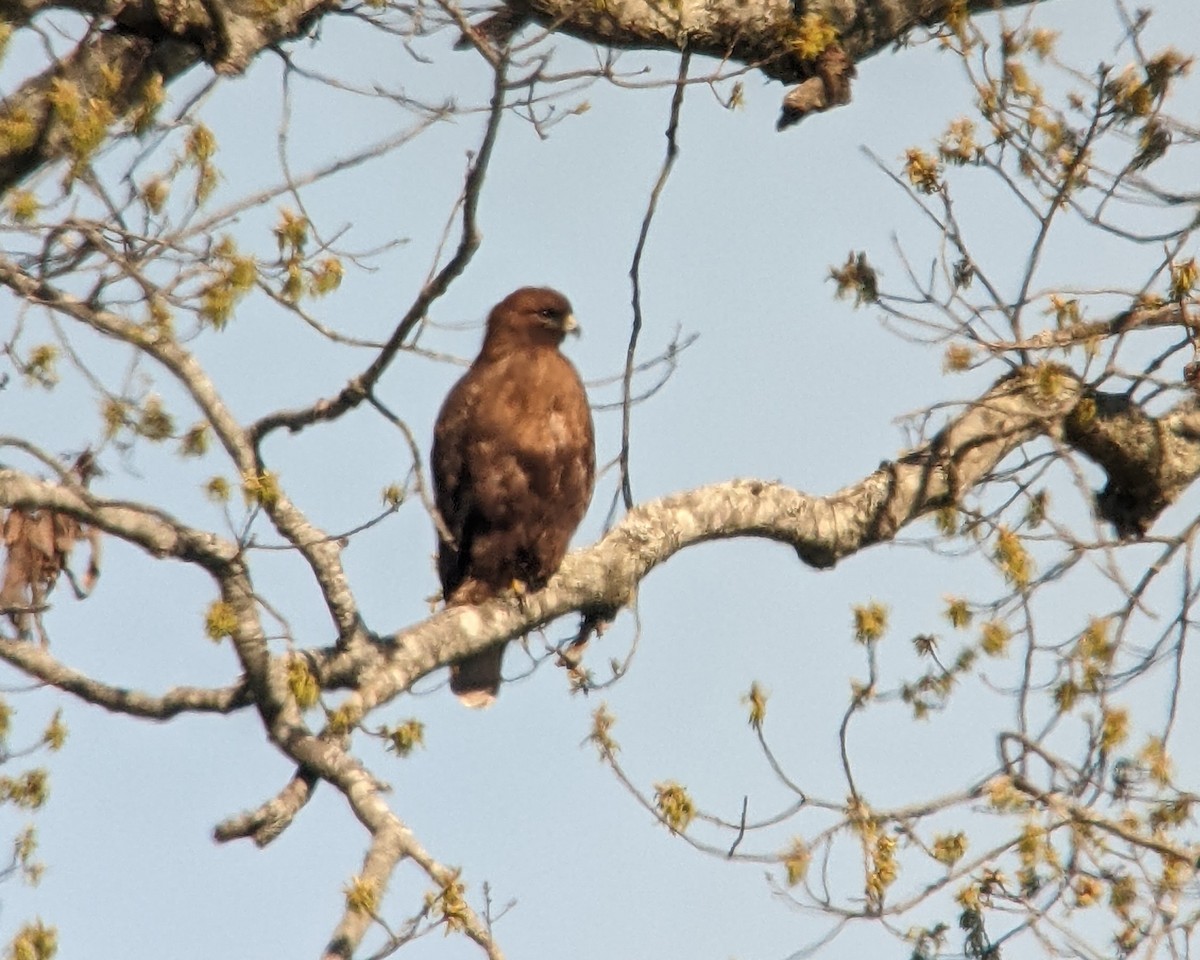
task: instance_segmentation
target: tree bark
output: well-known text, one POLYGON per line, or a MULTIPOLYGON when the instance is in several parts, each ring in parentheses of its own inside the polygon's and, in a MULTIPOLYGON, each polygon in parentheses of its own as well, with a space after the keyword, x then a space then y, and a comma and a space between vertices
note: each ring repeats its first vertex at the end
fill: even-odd
POLYGON ((303 34, 317 18, 333 8, 327 0, 290 0, 275 6, 265 16, 252 0, 147 0, 128 2, 50 4, 19 1, 0 3, 0 17, 19 23, 53 6, 89 13, 105 27, 87 36, 71 54, 29 80, 0 106, 0 193, 6 192, 42 167, 67 157, 83 158, 99 145, 80 123, 103 126, 105 138, 152 106, 153 92, 203 61, 222 74, 240 74, 268 46, 303 34), (58 92, 65 88, 77 90, 80 108, 64 110, 58 92))
MULTIPOLYGON (((331 0, 293 0, 265 6, 259 0, 72 0, 2 0, 0 17, 18 26, 51 9, 68 9, 90 16, 100 29, 89 34, 70 55, 27 82, 0 106, 0 194, 7 191, 44 166, 67 157, 82 160, 98 145, 93 132, 98 124, 107 137, 145 112, 153 91, 201 63, 222 74, 240 74, 266 47, 301 35, 339 5, 331 0), (79 92, 90 130, 86 137, 80 130, 80 115, 54 105, 64 83, 79 92)), ((741 63, 794 86, 786 95, 779 126, 788 126, 809 113, 847 102, 854 63, 902 40, 914 28, 940 23, 956 8, 952 0, 682 0, 665 4, 643 0, 512 0, 500 13, 474 28, 461 21, 475 43, 483 49, 532 18, 550 30, 612 47, 692 52, 741 63)), ((967 12, 982 12, 1027 4, 1032 0, 968 0, 967 12)))

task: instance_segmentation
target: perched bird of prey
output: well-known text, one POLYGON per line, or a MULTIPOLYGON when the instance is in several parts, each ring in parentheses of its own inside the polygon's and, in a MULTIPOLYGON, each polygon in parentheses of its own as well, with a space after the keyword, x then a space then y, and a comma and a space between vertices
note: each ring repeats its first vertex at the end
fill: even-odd
MULTIPOLYGON (((479 603, 513 589, 540 589, 557 570, 591 499, 595 470, 594 431, 587 396, 577 370, 558 349, 566 334, 578 329, 568 299, 553 289, 526 287, 513 292, 491 310, 480 354, 447 396, 436 422, 431 462, 436 504, 446 527, 439 542, 438 569, 445 601, 449 606, 479 603)), ((451 667, 451 689, 468 707, 488 706, 495 698, 501 681, 502 645, 464 659, 451 667)))

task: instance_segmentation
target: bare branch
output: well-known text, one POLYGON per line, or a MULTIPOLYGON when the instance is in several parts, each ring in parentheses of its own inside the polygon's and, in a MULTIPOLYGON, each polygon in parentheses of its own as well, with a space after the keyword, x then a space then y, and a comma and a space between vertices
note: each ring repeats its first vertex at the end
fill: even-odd
POLYGON ((109 501, 62 486, 41 481, 15 470, 0 468, 0 506, 28 508, 46 507, 66 514, 137 545, 155 556, 168 556, 198 564, 212 572, 221 573, 237 554, 237 546, 212 534, 185 526, 162 511, 143 506, 109 501))
POLYGON ((214 830, 214 839, 221 843, 250 837, 259 848, 267 845, 282 833, 311 798, 319 779, 315 774, 307 770, 299 770, 277 796, 255 809, 223 821, 214 830))
POLYGON ((678 130, 691 56, 685 51, 680 58, 677 80, 671 102, 669 118, 665 135, 667 142, 665 156, 656 181, 650 195, 640 229, 629 273, 632 287, 632 304, 633 315, 622 383, 622 442, 619 456, 620 478, 620 492, 626 511, 634 506, 631 482, 630 463, 630 435, 633 400, 632 382, 636 365, 636 353, 643 324, 641 262, 657 207, 679 153, 678 130))
POLYGON ((466 268, 482 241, 477 222, 478 204, 503 114, 505 99, 505 62, 501 60, 495 70, 491 107, 479 151, 469 165, 463 192, 461 237, 457 250, 443 268, 425 284, 406 313, 365 371, 350 381, 335 398, 321 400, 306 409, 276 412, 261 419, 249 429, 256 449, 267 435, 281 427, 296 432, 314 423, 331 421, 359 405, 370 393, 418 324, 425 319, 428 309, 466 268))
POLYGON ((244 681, 225 688, 176 687, 159 696, 102 683, 59 662, 43 647, 26 642, 0 638, 0 657, 32 677, 110 711, 152 720, 166 720, 184 712, 228 714, 252 704, 249 688, 244 681))

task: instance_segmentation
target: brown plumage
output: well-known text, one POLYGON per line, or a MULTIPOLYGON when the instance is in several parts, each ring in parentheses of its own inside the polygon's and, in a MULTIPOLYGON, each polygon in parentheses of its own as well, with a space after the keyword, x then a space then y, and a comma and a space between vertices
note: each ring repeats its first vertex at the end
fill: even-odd
MULTIPOLYGON (((578 372, 558 348, 566 334, 577 329, 570 304, 562 294, 548 288, 522 288, 509 295, 490 312, 481 352, 444 401, 435 426, 432 465, 436 504, 453 542, 439 543, 438 570, 447 605, 476 604, 496 596, 518 584, 537 590, 556 572, 591 499, 595 470, 593 425, 586 394, 578 372)), ((468 706, 486 706, 493 701, 500 685, 503 645, 451 665, 451 688, 468 706)))

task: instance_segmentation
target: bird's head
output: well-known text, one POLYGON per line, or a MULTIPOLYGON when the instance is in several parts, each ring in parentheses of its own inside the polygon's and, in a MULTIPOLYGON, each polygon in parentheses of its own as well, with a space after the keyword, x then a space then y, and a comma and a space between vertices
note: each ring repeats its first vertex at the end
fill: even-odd
POLYGON ((579 330, 570 302, 561 293, 549 288, 524 287, 515 291, 494 307, 488 318, 485 349, 503 344, 543 345, 558 346, 568 333, 578 334, 579 330))

